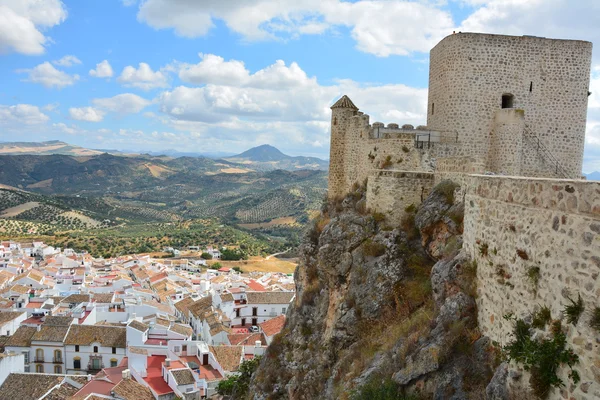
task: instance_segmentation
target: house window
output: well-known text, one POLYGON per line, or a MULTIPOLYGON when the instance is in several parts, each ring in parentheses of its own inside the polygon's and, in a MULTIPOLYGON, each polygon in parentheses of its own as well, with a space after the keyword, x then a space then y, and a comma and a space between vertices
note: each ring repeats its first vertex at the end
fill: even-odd
POLYGON ((431 115, 434 115, 435 109, 435 105, 436 104, 432 103, 431 110, 431 115))
POLYGON ((62 367, 59 365, 55 366, 54 367, 54 373, 59 374, 63 373, 62 372, 62 367))
POLYGON ((96 353, 98 353, 98 346, 94 346, 93 348, 93 352, 96 353))
POLYGON ((172 350, 176 353, 179 353, 180 351, 180 347, 178 346, 174 346, 174 350, 172 350))
POLYGON ((116 347, 112 347, 112 354, 116 354, 116 347))
POLYGON ((81 369, 81 360, 79 358, 75 358, 73 364, 73 368, 77 370, 81 369))
POLYGON ((337 117, 334 117, 333 124, 334 126, 337 125, 337 117))
POLYGON ((182 350, 183 352, 187 352, 187 345, 182 345, 182 350))
POLYGON ((285 314, 287 310, 287 308, 286 307, 282 307, 282 314, 285 314))
POLYGON ((79 349, 79 345, 75 345, 75 352, 79 352, 80 350, 79 349))
POLYGON ((24 358, 24 363, 27 364, 29 363, 29 352, 27 351, 25 352, 23 352, 24 358))
POLYGON ((533 82, 531 81, 530 83, 529 92, 532 92, 533 86, 533 82))
POLYGON ((62 362, 62 352, 59 350, 55 350, 54 353, 54 362, 62 362))
POLYGON ((118 363, 117 359, 114 359, 114 358, 110 360, 110 366, 113 367, 117 367, 117 363, 118 363))
POLYGON ((35 360, 37 362, 44 362, 44 358, 43 349, 36 349, 36 353, 35 360))
POLYGON ((37 364, 36 367, 36 372, 38 373, 42 373, 44 372, 44 368, 42 364, 37 364))
POLYGON ((514 96, 511 94, 505 94, 503 95, 502 96, 502 108, 504 109, 509 108, 513 108, 514 100, 514 96))
POLYGON ((101 368, 101 361, 99 358, 95 358, 91 360, 91 369, 96 370, 100 370, 101 368))

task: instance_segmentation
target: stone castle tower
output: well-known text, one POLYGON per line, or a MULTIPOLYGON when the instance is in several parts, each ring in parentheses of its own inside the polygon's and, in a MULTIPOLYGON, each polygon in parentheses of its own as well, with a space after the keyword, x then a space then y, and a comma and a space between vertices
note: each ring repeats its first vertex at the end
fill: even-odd
MULTIPOLYGON (((380 182, 376 191, 391 189, 392 176, 414 179, 419 183, 421 195, 428 191, 424 173, 431 173, 431 182, 456 175, 488 173, 517 176, 580 179, 582 167, 591 66, 592 43, 584 41, 551 39, 528 36, 513 36, 472 33, 458 33, 444 38, 430 52, 429 90, 426 125, 415 128, 411 125, 369 123, 369 118, 345 95, 332 106, 329 197, 344 196, 354 183, 373 177, 380 182)), ((397 196, 389 193, 395 207, 401 207, 397 200, 413 201, 417 196, 397 196)))
POLYGON ((486 162, 486 169, 497 173, 530 176, 546 176, 548 166, 540 166, 521 140, 539 141, 555 158, 567 177, 578 178, 581 174, 592 51, 592 43, 583 41, 550 39, 530 36, 514 36, 468 33, 447 36, 430 51, 429 93, 427 125, 432 130, 456 132, 459 141, 470 147, 466 152, 486 162), (517 130, 525 131, 523 136, 518 135, 517 130))

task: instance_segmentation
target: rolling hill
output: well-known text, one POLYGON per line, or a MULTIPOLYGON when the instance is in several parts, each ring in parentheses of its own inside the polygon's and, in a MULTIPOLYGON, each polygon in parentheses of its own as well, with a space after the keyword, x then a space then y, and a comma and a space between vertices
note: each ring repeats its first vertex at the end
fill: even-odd
POLYGON ((60 154, 74 156, 85 156, 98 155, 102 153, 101 151, 93 150, 73 145, 57 140, 41 142, 0 142, 0 155, 7 155, 30 154, 41 155, 60 154))
POLYGON ((236 163, 248 166, 258 170, 272 170, 277 169, 296 170, 300 169, 323 170, 328 170, 328 161, 313 157, 295 156, 297 157, 290 156, 283 153, 275 147, 266 144, 252 148, 240 154, 225 158, 225 160, 236 163))

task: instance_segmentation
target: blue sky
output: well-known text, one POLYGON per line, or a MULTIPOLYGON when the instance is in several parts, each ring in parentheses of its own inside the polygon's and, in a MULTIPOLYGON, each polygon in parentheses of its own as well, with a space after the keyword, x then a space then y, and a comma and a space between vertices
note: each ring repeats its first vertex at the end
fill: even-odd
MULTIPOLYGON (((571 2, 564 0, 425 0, 419 1, 377 0, 367 1, 311 0, 284 1, 276 0, 94 0, 76 1, 44 0, 0 1, 0 141, 37 141, 58 139, 85 147, 140 151, 178 150, 188 152, 237 152, 267 142, 288 153, 328 157, 329 105, 342 94, 348 94, 374 121, 425 124, 429 49, 453 30, 535 35, 595 41, 600 38, 600 29, 594 16, 600 15, 600 6, 594 0, 571 2)), ((600 58, 595 50, 584 171, 600 170, 600 58)))

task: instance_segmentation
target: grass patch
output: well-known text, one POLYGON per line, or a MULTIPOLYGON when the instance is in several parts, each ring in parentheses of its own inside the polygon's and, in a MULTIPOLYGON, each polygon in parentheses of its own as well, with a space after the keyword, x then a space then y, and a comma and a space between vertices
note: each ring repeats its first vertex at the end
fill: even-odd
POLYGON ((573 324, 574 326, 578 324, 579 319, 585 308, 583 301, 580 295, 578 295, 578 299, 579 300, 575 301, 569 298, 567 299, 572 303, 564 307, 563 313, 567 319, 567 322, 573 324))
POLYGON ((372 241, 371 239, 367 239, 363 244, 363 252, 365 256, 372 257, 378 257, 384 254, 386 249, 386 246, 380 243, 372 241))
POLYGON ((548 306, 543 306, 537 311, 532 315, 532 322, 531 327, 538 329, 545 329, 546 325, 552 320, 551 311, 548 306))
POLYGON ((600 332, 600 307, 595 307, 593 311, 589 322, 589 326, 599 332, 600 332))

